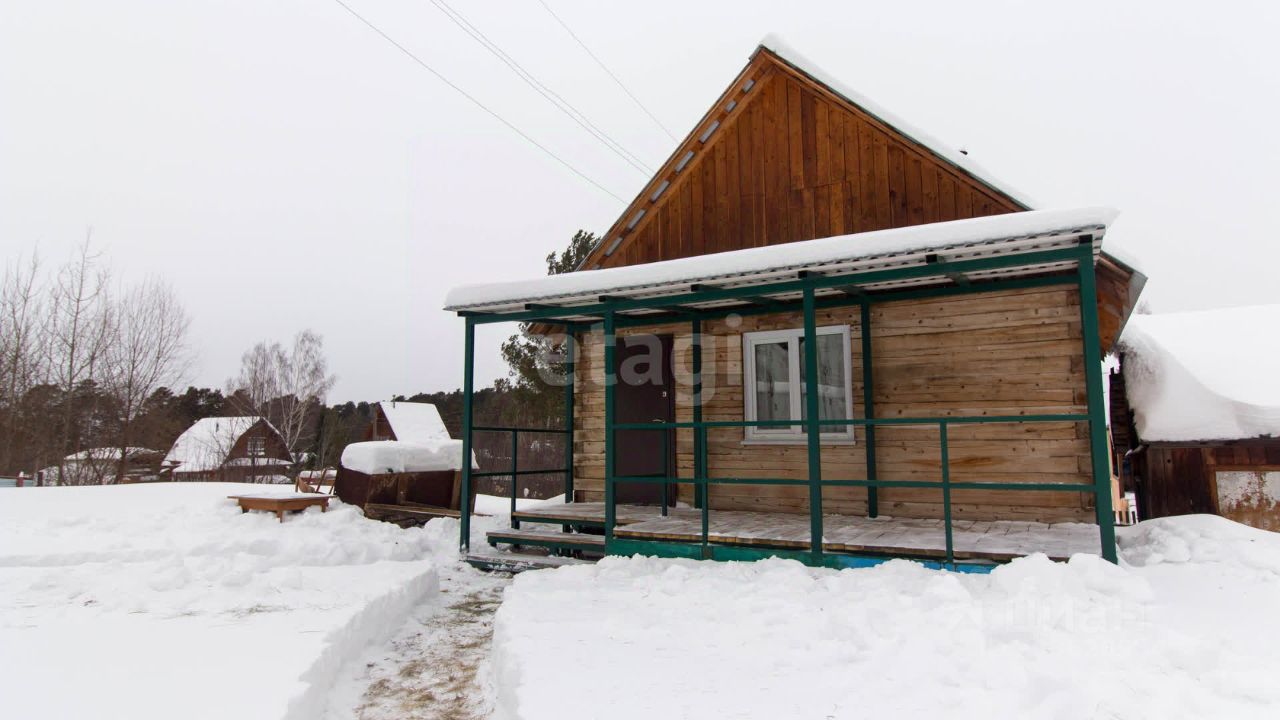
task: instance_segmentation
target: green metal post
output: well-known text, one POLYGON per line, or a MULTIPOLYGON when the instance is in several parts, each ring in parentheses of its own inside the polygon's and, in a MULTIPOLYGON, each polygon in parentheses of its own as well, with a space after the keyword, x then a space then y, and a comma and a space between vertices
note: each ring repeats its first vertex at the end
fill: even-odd
POLYGON ((939 422, 941 474, 944 516, 944 523, 946 562, 950 565, 954 565, 954 552, 951 495, 949 464, 948 426, 946 422, 939 422))
POLYGON ((704 559, 711 557, 708 548, 709 524, 709 485, 704 481, 707 476, 706 437, 706 429, 700 425, 703 419, 702 344, 702 321, 695 318, 691 323, 693 390, 693 398, 692 417, 694 425, 694 478, 704 480, 693 489, 701 512, 701 533, 702 555, 704 559))
POLYGON ((806 287, 803 292, 804 337, 805 399, 806 403, 805 420, 808 453, 811 535, 811 554, 815 565, 821 564, 823 551, 822 481, 819 412, 819 384, 817 354, 817 339, 815 297, 813 287, 806 287))
POLYGON ((612 541, 616 516, 614 501, 615 491, 613 478, 615 473, 614 463, 615 447, 614 415, 616 374, 614 365, 615 361, 615 317, 613 311, 605 311, 603 319, 603 336, 604 417, 605 465, 604 469, 605 499, 605 532, 606 550, 612 541))
POLYGON ((468 317, 465 321, 464 353, 463 407, 462 420, 462 472, 460 498, 460 549, 464 554, 469 551, 471 503, 471 460, 472 454, 474 347, 475 323, 468 317))
POLYGON ((1110 465, 1102 380, 1102 358, 1096 297, 1096 283, 1091 241, 1081 243, 1079 250, 1078 271, 1083 341, 1084 364, 1088 402, 1089 427, 1094 485, 1096 520, 1099 527, 1102 557, 1112 562, 1117 562, 1113 509, 1111 504, 1110 465))
POLYGON ((565 503, 573 502, 574 488, 574 423, 576 368, 574 356, 575 349, 575 339, 572 331, 568 331, 566 335, 564 346, 565 360, 565 405, 564 409, 565 421, 565 503))
MULTIPOLYGON (((875 418, 874 401, 873 356, 871 333, 871 314, 869 302, 864 299, 860 306, 861 316, 860 322, 863 381, 863 396, 864 418, 871 419, 875 418)), ((873 482, 877 480, 875 428, 874 424, 868 424, 864 430, 867 479, 873 482)), ((878 492, 876 486, 872 485, 867 487, 867 511, 870 518, 878 517, 878 492)))
POLYGON ((519 520, 515 517, 517 506, 518 482, 518 430, 512 428, 511 433, 511 489, 510 502, 511 528, 516 529, 520 528, 519 520))

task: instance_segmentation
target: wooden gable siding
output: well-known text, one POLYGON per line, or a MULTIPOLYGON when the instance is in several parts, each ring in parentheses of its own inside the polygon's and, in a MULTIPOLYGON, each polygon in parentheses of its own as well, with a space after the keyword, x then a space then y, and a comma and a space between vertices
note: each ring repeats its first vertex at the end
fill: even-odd
MULTIPOLYGON (((1086 412, 1078 291, 1060 288, 993 292, 959 298, 893 302, 872 306, 876 411, 879 417, 919 417, 1086 412)), ((1090 445, 1083 425, 1071 423, 956 425, 949 429, 951 478, 955 481, 1052 482, 1090 484, 1090 445)), ((798 313, 743 317, 739 326, 722 320, 706 324, 711 344, 703 349, 707 382, 706 420, 743 419, 742 332, 802 326, 798 313)), ((603 350, 599 333, 584 335, 576 389, 575 486, 582 501, 603 499, 603 350)), ((1092 496, 1086 493, 954 490, 952 507, 959 518, 1092 522, 1092 496)), ((767 477, 805 479, 808 472, 806 446, 745 444, 742 429, 721 429, 708 432, 709 470, 712 477, 767 477)), ((877 458, 881 480, 940 480, 940 461, 937 426, 917 428, 883 427, 877 430, 877 458)), ((807 512, 807 487, 713 486, 711 508, 807 512)), ((941 517, 941 492, 933 489, 881 489, 881 514, 908 517, 941 517)), ((824 444, 822 455, 824 478, 865 479, 865 433, 858 428, 855 444, 824 444)), ((859 308, 819 310, 818 325, 849 325, 851 333, 854 416, 862 416, 862 398, 859 308)), ((824 509, 830 513, 866 513, 864 488, 824 488, 824 509)), ((674 366, 687 372, 691 362, 687 324, 618 331, 620 335, 666 332, 676 336, 674 366)), ((692 477, 692 432, 680 430, 677 443, 680 476, 692 477)), ((691 384, 677 375, 677 420, 691 421, 691 384)), ((692 502, 691 486, 682 485, 680 499, 692 502)))
POLYGON ((762 49, 590 254, 582 267, 612 267, 868 231, 1013 212, 1023 209, 1015 201, 974 178, 886 124, 785 64, 770 52, 762 49), (619 236, 622 240, 611 254, 605 254, 619 236), (754 83, 748 92, 740 90, 747 81, 754 83), (677 169, 690 150, 693 158, 677 169), (643 211, 633 228, 626 227, 643 211))

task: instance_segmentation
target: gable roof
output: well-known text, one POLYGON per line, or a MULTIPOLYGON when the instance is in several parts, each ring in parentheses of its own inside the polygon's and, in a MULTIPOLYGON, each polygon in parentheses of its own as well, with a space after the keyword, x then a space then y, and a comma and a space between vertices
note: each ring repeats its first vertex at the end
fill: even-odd
POLYGON ((766 37, 739 74, 581 263, 578 269, 594 269, 766 245, 1031 209, 1029 198, 993 176, 964 154, 909 124, 838 81, 773 35, 766 37))
POLYGON ((965 153, 928 133, 868 98, 823 69, 786 43, 779 35, 770 33, 762 40, 756 53, 762 50, 771 52, 790 66, 858 108, 868 113, 906 137, 920 144, 942 159, 996 191, 1015 201, 1025 209, 1033 209, 1036 204, 1029 196, 993 175, 965 153))
POLYGON ((164 459, 164 464, 180 463, 177 470, 181 472, 198 472, 214 470, 222 466, 239 438, 262 418, 255 416, 206 417, 197 421, 179 436, 164 459))
POLYGON ((403 442, 425 442, 450 438, 449 433, 436 407, 430 403, 392 401, 377 403, 387 421, 396 440, 403 442))
POLYGON ((1142 442, 1237 440, 1269 436, 1280 437, 1280 374, 1276 373, 1276 357, 1280 356, 1280 336, 1271 330, 1280 324, 1280 304, 1132 316, 1121 337, 1126 392, 1142 442))

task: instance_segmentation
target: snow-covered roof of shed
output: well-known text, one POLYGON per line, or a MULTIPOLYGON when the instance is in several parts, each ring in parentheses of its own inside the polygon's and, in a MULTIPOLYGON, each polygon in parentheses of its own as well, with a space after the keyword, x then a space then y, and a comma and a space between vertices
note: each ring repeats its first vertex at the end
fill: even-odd
POLYGON ((164 460, 164 464, 179 463, 178 471, 198 472, 218 469, 224 462, 228 454, 240 436, 250 429, 260 418, 256 416, 234 416, 230 417, 212 417, 199 420, 179 436, 164 460))
POLYGON ((1189 312, 1131 316, 1120 340, 1126 389, 1140 439, 1149 442, 1166 442, 1243 439, 1268 436, 1280 437, 1280 374, 1275 371, 1280 352, 1280 336, 1272 330, 1280 325, 1280 305, 1264 305, 1189 312))
POLYGON ((379 404, 397 440, 404 442, 424 442, 450 438, 449 433, 437 409, 433 404, 427 403, 396 401, 384 401, 379 404))
MULTIPOLYGON (((1081 235, 1092 235, 1095 258, 1101 251, 1103 236, 1118 212, 1107 207, 1030 211, 853 234, 634 265, 538 277, 522 281, 463 286, 448 292, 445 310, 500 313, 523 311, 525 303, 552 303, 563 306, 595 304, 601 294, 630 300, 675 296, 689 292, 692 284, 713 285, 718 288, 747 288, 794 278, 797 271, 810 271, 830 277, 1001 255, 1023 254, 1076 246, 1081 235)), ((968 273, 967 278, 974 281, 1061 271, 1074 267, 1073 261, 1004 268, 968 273)), ((933 276, 859 284, 866 292, 953 283, 944 270, 933 276)), ((737 301, 707 302, 727 306, 737 301)), ((773 299, 790 299, 783 294, 773 299)))
MULTIPOLYGON (((348 444, 344 450, 340 462, 342 467, 369 475, 459 470, 462 466, 462 441, 446 437, 413 442, 401 441, 370 441, 348 444)), ((473 469, 480 469, 473 451, 471 460, 473 469)))
POLYGON ((787 44, 779 35, 770 33, 761 40, 760 46, 766 48, 799 71, 809 76, 849 102, 857 106, 985 184, 1009 197, 1027 209, 1032 209, 1036 205, 1029 196, 999 179, 958 149, 922 130, 858 92, 787 44))

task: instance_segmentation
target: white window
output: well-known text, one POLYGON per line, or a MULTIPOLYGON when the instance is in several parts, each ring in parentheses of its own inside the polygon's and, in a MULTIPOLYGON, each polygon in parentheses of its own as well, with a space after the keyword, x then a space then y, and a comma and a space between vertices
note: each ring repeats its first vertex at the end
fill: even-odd
POLYGON ((247 455, 251 457, 260 457, 265 456, 266 452, 265 443, 265 438, 261 437, 249 437, 247 440, 247 455))
MULTIPOLYGON (((743 337, 745 419, 749 421, 806 419, 807 415, 804 351, 804 329, 783 330, 746 333, 743 337)), ((848 325, 817 327, 819 419, 844 419, 853 417, 850 334, 848 325)), ((806 434, 803 425, 764 427, 746 427, 744 440, 760 442, 803 442, 806 434)), ((854 439, 853 426, 824 426, 821 440, 850 442, 854 439)))

